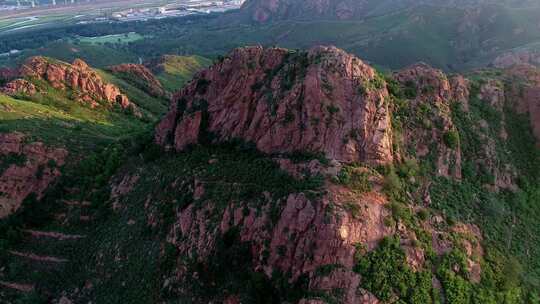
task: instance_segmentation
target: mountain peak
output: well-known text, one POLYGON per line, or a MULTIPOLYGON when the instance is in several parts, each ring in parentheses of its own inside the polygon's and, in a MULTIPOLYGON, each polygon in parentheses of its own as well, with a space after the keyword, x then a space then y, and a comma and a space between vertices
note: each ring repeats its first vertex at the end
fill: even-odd
POLYGON ((332 159, 347 162, 364 161, 374 163, 387 163, 392 161, 391 130, 390 121, 386 99, 388 95, 384 81, 374 70, 356 57, 334 47, 317 46, 305 52, 275 48, 249 47, 236 49, 220 62, 197 75, 193 81, 174 97, 170 111, 157 127, 156 140, 159 144, 178 151, 185 149, 189 145, 207 141, 216 142, 238 139, 254 143, 258 149, 266 153, 292 153, 298 151, 321 153, 332 159))

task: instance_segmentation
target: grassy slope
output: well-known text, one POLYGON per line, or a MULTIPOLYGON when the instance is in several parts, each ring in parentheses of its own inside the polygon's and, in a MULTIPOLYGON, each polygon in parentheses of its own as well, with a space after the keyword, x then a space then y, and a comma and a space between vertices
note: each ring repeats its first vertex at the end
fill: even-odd
POLYGON ((80 36, 76 38, 82 43, 98 44, 111 43, 121 43, 123 44, 143 39, 144 37, 134 32, 130 32, 123 34, 108 35, 93 37, 88 37, 80 36))
POLYGON ((89 149, 118 140, 120 137, 139 132, 144 128, 144 124, 138 120, 118 112, 100 111, 93 110, 80 105, 68 105, 64 103, 36 102, 25 100, 16 99, 0 94, 0 132, 7 132, 17 131, 30 135, 33 139, 57 146, 69 146, 70 151, 84 150, 89 149))
POLYGON ((6 132, 19 131, 27 134, 37 140, 57 146, 64 146, 73 151, 80 151, 105 146, 124 137, 130 137, 141 132, 147 128, 149 123, 156 121, 166 109, 168 101, 152 97, 128 83, 117 78, 105 72, 97 70, 105 81, 118 85, 123 93, 143 111, 143 120, 106 103, 102 104, 95 108, 72 99, 72 93, 69 89, 61 90, 51 87, 46 81, 30 79, 36 86, 40 92, 32 96, 19 96, 15 98, 0 94, 0 132, 6 132))
POLYGON ((159 69, 161 70, 156 75, 166 90, 173 92, 178 90, 193 77, 195 73, 208 66, 212 63, 210 59, 195 55, 191 56, 185 56, 165 55, 163 58, 163 62, 159 69))

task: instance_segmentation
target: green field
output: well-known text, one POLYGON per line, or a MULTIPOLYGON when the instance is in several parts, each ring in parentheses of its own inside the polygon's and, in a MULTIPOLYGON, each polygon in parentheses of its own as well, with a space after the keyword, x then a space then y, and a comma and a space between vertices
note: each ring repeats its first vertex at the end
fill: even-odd
POLYGON ((143 36, 133 32, 122 34, 108 35, 93 37, 87 37, 79 36, 74 39, 82 43, 98 44, 111 43, 120 43, 120 44, 132 42, 140 40, 144 38, 143 36))

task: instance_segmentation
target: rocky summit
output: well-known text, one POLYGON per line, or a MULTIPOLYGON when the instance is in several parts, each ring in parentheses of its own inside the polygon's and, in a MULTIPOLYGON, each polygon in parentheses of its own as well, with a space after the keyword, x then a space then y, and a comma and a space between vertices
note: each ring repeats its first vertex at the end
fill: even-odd
POLYGON ((266 153, 290 153, 301 151, 321 153, 330 158, 346 162, 388 163, 392 161, 391 130, 387 99, 388 94, 383 81, 373 69, 354 56, 332 47, 317 47, 305 52, 293 52, 283 49, 264 49, 260 47, 236 49, 221 62, 197 75, 194 80, 174 97, 171 109, 156 128, 156 142, 163 146, 180 151, 190 145, 207 141, 215 143, 238 139, 254 143, 258 149, 266 153))

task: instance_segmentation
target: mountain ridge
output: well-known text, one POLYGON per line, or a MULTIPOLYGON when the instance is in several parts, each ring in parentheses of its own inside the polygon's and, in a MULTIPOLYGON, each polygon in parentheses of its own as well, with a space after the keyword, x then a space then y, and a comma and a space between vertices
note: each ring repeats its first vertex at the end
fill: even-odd
POLYGON ((533 1, 504 1, 504 2, 492 0, 465 0, 443 1, 420 1, 416 0, 386 1, 380 1, 366 0, 360 1, 338 0, 247 0, 240 9, 245 14, 249 15, 253 21, 264 23, 271 21, 275 21, 289 19, 328 19, 345 20, 358 19, 377 16, 395 12, 406 9, 414 9, 419 6, 426 6, 456 8, 478 8, 483 6, 498 5, 506 5, 514 7, 518 7, 539 6, 533 1))

